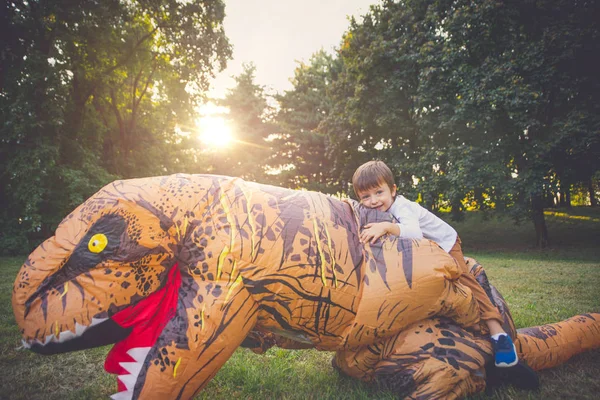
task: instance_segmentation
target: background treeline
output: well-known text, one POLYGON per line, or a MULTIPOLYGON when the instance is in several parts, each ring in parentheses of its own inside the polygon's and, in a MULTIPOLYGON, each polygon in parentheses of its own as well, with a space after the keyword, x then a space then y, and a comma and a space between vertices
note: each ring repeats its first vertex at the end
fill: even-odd
POLYGON ((353 194, 349 185, 354 168, 373 157, 386 161, 396 173, 399 190, 432 210, 451 210, 453 218, 460 218, 465 208, 509 214, 534 221, 539 247, 548 244, 543 209, 553 205, 596 204, 600 166, 600 7, 596 0, 420 0, 382 1, 360 20, 352 20, 334 55, 321 51, 295 69, 291 90, 271 96, 254 81, 254 67, 250 64, 236 80, 236 84, 219 104, 226 107, 238 142, 220 152, 205 150, 194 132, 197 106, 204 101, 211 75, 224 67, 232 52, 222 26, 225 10, 221 1, 136 0, 3 2, 0 11, 0 219, 0 253, 21 253, 51 234, 62 217, 105 184, 116 179, 185 172, 229 174, 261 182, 338 194, 353 194))

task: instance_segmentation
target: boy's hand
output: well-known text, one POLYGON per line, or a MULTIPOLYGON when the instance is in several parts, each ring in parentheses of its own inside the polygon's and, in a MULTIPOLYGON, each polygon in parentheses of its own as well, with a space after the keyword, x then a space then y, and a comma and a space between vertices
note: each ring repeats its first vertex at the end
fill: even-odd
POLYGON ((365 225, 360 233, 360 242, 363 243, 369 242, 373 244, 382 236, 389 233, 394 233, 390 231, 390 225, 396 225, 391 223, 385 222, 378 223, 372 223, 365 225))

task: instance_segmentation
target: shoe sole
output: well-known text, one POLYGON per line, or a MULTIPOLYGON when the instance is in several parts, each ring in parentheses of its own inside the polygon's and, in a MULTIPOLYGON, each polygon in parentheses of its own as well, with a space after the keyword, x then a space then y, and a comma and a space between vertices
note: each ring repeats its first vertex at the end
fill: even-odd
POLYGON ((518 360, 517 358, 514 362, 510 363, 503 363, 505 362, 498 363, 494 363, 495 366, 499 368, 507 368, 512 367, 518 364, 518 360))

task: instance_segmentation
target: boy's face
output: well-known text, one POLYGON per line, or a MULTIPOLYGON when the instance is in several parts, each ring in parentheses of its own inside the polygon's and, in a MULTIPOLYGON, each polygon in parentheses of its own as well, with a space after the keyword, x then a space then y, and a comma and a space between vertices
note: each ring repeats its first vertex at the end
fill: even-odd
POLYGON ((377 209, 381 211, 387 211, 390 207, 394 200, 394 196, 392 195, 396 193, 396 184, 391 189, 387 184, 383 183, 376 187, 363 191, 357 193, 360 200, 361 204, 368 208, 377 209))

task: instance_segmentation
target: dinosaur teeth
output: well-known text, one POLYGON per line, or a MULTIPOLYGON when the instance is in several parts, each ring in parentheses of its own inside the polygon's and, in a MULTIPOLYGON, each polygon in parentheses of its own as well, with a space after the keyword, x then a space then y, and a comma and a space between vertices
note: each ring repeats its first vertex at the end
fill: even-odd
POLYGON ((75 328, 75 335, 78 337, 82 335, 87 329, 88 327, 84 325, 82 325, 77 322, 76 321, 75 328))
POLYGON ((124 369, 131 374, 136 376, 137 377, 141 369, 142 365, 141 363, 135 362, 121 362, 120 365, 124 369))
POLYGON ((143 363, 151 347, 139 347, 137 348, 133 348, 127 351, 127 354, 131 356, 135 361, 139 363, 143 363))
POLYGON ((97 325, 107 320, 109 318, 97 318, 93 317, 92 319, 92 323, 91 323, 90 327, 97 325))
POLYGON ((133 375, 129 374, 131 375, 119 375, 118 378, 126 387, 129 392, 133 391, 137 377, 133 375))
POLYGON ((43 344, 44 345, 48 344, 48 343, 52 342, 55 337, 54 334, 49 334, 51 335, 47 335, 43 344))
POLYGON ((60 343, 70 340, 76 337, 76 334, 72 332, 69 330, 68 330, 60 333, 59 340, 60 343))
POLYGON ((41 339, 30 340, 22 339, 23 348, 30 349, 32 345, 36 344, 44 346, 52 342, 57 343, 62 343, 82 335, 86 331, 88 327, 80 324, 76 321, 75 328, 75 334, 70 330, 63 331, 57 334, 48 334, 45 338, 41 339))
POLYGON ((119 392, 111 396, 111 399, 116 400, 128 400, 132 399, 134 387, 146 357, 151 348, 152 347, 140 347, 136 348, 132 348, 127 351, 127 354, 135 360, 134 362, 122 362, 118 364, 130 374, 124 375, 119 375, 118 378, 126 387, 126 391, 119 392))
POLYGON ((131 391, 123 391, 121 392, 120 392, 113 394, 110 398, 114 400, 131 400, 133 397, 133 392, 131 391))

